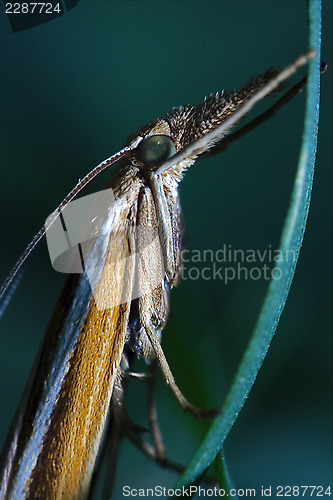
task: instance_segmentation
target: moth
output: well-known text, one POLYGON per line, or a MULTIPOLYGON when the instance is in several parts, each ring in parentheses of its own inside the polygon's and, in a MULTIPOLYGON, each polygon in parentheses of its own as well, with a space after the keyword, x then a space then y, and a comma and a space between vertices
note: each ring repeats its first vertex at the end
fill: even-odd
POLYGON ((44 340, 7 439, 0 461, 1 480, 0 499, 80 499, 88 496, 97 455, 101 445, 104 426, 109 417, 111 432, 111 447, 115 455, 119 440, 126 435, 139 442, 137 430, 128 417, 123 401, 122 378, 129 372, 133 358, 140 356, 147 360, 156 359, 166 381, 182 408, 197 417, 213 416, 217 410, 202 410, 189 403, 177 385, 161 346, 161 336, 168 317, 170 289, 179 282, 181 271, 184 227, 177 185, 198 157, 210 155, 226 147, 228 132, 256 103, 275 90, 314 54, 309 52, 282 71, 270 70, 249 82, 238 91, 219 92, 206 98, 202 103, 174 108, 165 118, 155 120, 131 135, 124 148, 91 171, 66 197, 28 247, 2 288, 1 296, 4 309, 23 264, 45 234, 57 241, 57 233, 50 232, 60 224, 67 226, 74 196, 98 173, 112 164, 118 162, 92 211, 73 226, 89 227, 77 247, 79 260, 74 262, 71 255, 66 261, 70 270, 79 266, 81 271, 68 275, 47 329, 44 340))

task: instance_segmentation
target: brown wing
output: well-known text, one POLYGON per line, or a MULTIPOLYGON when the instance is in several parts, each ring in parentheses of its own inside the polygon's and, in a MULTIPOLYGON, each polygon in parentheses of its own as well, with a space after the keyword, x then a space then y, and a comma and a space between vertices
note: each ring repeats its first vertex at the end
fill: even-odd
MULTIPOLYGON (((4 498, 23 498, 36 499, 55 498, 70 499, 81 498, 86 495, 99 446, 100 440, 125 342, 132 294, 135 259, 135 244, 133 227, 136 221, 138 192, 141 185, 130 168, 122 177, 124 184, 116 186, 117 203, 112 212, 112 230, 107 244, 97 242, 103 249, 104 266, 91 295, 87 273, 80 276, 70 276, 67 280, 47 331, 31 392, 25 409, 21 410, 22 427, 14 432, 18 438, 7 465, 7 486, 4 498), (132 181, 130 191, 128 188, 130 177, 132 181)), ((115 175, 112 182, 120 178, 115 175)))

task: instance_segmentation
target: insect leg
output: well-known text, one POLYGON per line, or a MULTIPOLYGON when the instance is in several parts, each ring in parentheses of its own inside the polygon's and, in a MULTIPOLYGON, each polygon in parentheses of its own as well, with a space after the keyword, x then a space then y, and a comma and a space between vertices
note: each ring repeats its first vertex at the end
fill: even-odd
POLYGON ((150 178, 150 183, 152 191, 157 214, 158 228, 164 263, 164 270, 169 282, 172 281, 175 271, 172 229, 169 211, 162 183, 160 182, 158 174, 151 173, 150 178))
POLYGON ((220 410, 216 408, 204 410, 197 407, 188 402, 176 383, 159 340, 153 327, 149 323, 144 324, 145 330, 153 348, 154 352, 163 374, 165 381, 169 386, 174 395, 184 411, 188 412, 197 418, 201 418, 212 417, 220 413, 220 410))
POLYGON ((149 425, 151 432, 156 451, 157 456, 160 463, 164 463, 166 456, 165 448, 163 442, 162 435, 158 424, 156 404, 155 403, 156 372, 156 363, 154 359, 150 366, 150 372, 152 376, 148 381, 148 393, 147 406, 149 425))

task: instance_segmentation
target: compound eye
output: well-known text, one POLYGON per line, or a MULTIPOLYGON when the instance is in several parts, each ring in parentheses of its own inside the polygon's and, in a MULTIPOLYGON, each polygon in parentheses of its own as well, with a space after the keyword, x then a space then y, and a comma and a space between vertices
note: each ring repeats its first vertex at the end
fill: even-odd
POLYGON ((140 157, 145 166, 153 170, 157 168, 161 165, 168 159, 176 153, 176 149, 174 143, 170 137, 165 135, 160 134, 156 135, 150 136, 143 140, 139 145, 140 157))

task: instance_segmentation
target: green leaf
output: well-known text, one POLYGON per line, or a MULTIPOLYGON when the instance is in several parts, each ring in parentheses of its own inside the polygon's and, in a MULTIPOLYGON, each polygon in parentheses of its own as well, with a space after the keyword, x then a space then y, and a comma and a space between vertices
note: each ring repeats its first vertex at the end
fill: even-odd
MULTIPOLYGON (((221 449, 218 454, 216 458, 217 468, 217 477, 219 485, 219 488, 224 490, 225 492, 229 492, 233 486, 227 467, 223 450, 221 449)), ((233 499, 238 500, 238 496, 237 495, 233 495, 233 499)))
POLYGON ((309 0, 309 48, 316 50, 316 56, 310 61, 307 91, 306 109, 303 134, 298 167, 290 203, 282 233, 280 245, 280 255, 289 257, 278 262, 273 272, 274 279, 270 282, 267 294, 248 346, 239 365, 236 375, 222 408, 222 412, 212 424, 205 438, 194 455, 187 468, 174 488, 186 487, 197 482, 206 469, 210 466, 221 449, 247 398, 268 350, 284 308, 293 278, 302 243, 309 210, 316 154, 319 113, 320 78, 321 11, 321 0, 309 0))

